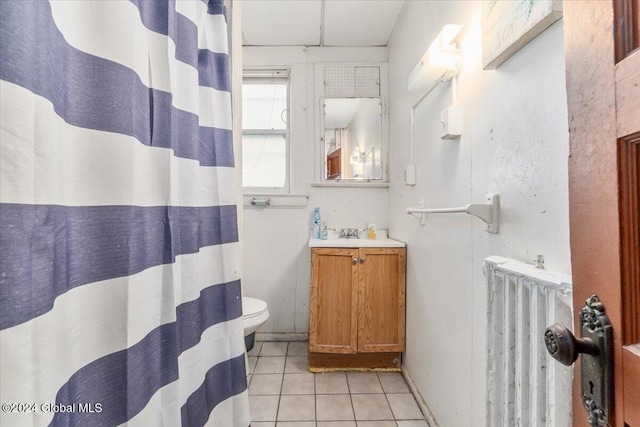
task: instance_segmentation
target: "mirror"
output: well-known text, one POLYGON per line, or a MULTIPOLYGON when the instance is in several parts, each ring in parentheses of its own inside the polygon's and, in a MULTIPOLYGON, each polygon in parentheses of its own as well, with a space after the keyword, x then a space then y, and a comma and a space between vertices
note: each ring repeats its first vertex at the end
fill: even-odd
POLYGON ((329 180, 379 180, 383 179, 382 146, 382 105, 381 98, 325 98, 323 102, 324 110, 324 154, 325 172, 324 179, 329 180))

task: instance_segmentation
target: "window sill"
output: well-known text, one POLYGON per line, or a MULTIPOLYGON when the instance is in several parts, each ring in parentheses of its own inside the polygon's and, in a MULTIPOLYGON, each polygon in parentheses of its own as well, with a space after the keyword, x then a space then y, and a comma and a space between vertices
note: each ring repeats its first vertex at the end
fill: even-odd
POLYGON ((314 182, 310 183, 310 187, 321 187, 344 188, 389 188, 389 182, 364 182, 349 180, 345 180, 343 181, 332 181, 314 182))
POLYGON ((243 205, 245 208, 256 209, 283 208, 303 208, 307 206, 308 202, 308 195, 302 194, 265 193, 245 193, 243 196, 243 205), (269 206, 255 206, 251 204, 251 200, 253 197, 260 198, 268 197, 270 202, 269 206))

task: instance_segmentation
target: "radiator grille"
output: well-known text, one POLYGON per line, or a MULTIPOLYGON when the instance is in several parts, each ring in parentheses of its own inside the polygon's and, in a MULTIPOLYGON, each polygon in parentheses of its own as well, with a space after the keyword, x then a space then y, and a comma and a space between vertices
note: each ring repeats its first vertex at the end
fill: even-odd
POLYGON ((562 427, 571 425, 571 392, 572 368, 557 363, 548 355, 544 343, 544 332, 547 326, 557 322, 572 329, 571 277, 566 275, 558 274, 517 261, 500 257, 490 257, 485 260, 484 269, 488 287, 487 376, 487 426, 555 426, 562 427))

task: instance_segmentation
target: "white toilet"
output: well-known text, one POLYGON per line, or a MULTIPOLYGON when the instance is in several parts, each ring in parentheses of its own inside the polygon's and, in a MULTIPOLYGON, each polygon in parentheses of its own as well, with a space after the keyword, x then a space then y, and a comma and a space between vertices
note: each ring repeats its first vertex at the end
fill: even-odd
POLYGON ((253 348, 255 340, 255 333, 257 329, 267 321, 270 315, 267 306, 266 302, 259 299, 248 297, 242 297, 243 317, 245 344, 247 352, 253 348))

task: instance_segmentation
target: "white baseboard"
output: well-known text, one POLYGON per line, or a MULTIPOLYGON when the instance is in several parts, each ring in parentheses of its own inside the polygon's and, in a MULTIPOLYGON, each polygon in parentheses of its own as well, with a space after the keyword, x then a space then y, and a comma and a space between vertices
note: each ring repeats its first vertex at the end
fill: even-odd
POLYGON ((410 376, 404 366, 402 368, 402 374, 410 389, 410 390, 424 415, 427 422, 430 427, 440 427, 436 420, 421 394, 410 376))
POLYGON ((278 333, 260 332, 256 332, 256 341, 277 341, 281 342, 284 341, 309 341, 309 333, 278 333))

